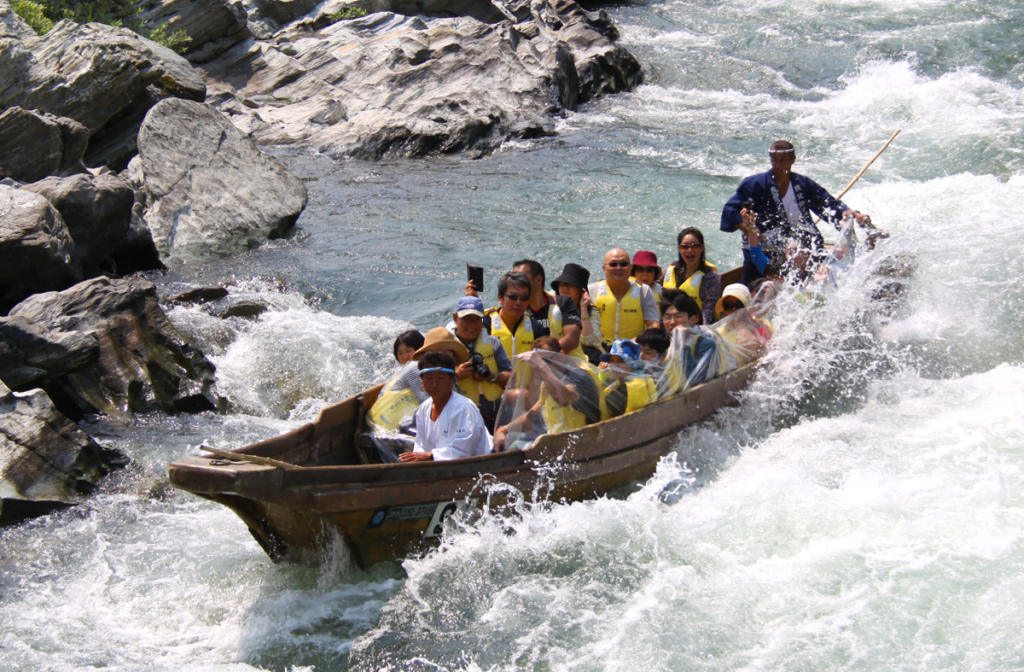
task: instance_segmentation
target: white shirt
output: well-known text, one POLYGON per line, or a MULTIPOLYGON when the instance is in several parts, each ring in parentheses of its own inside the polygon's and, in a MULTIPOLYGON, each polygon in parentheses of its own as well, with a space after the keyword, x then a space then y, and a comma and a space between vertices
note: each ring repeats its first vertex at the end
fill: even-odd
POLYGON ((434 460, 448 460, 490 454, 493 449, 492 439, 487 431, 479 409, 465 397, 453 393, 435 423, 430 417, 433 400, 429 399, 423 402, 416 411, 416 422, 417 434, 414 444, 414 452, 432 452, 434 460))
POLYGON ((794 228, 801 228, 803 217, 797 202, 792 185, 790 185, 782 199, 782 203, 788 218, 791 224, 794 228))

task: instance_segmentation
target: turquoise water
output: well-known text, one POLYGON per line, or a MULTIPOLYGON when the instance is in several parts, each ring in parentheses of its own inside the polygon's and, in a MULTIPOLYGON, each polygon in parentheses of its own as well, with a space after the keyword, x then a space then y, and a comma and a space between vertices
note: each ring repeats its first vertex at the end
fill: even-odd
POLYGON ((129 427, 100 421, 88 429, 132 455, 136 465, 83 507, 0 532, 0 669, 538 670, 1019 669, 1024 666, 1024 540, 1024 364, 1024 266, 1018 216, 1024 196, 1023 2, 827 2, 670 2, 610 9, 628 47, 644 64, 648 82, 634 92, 598 100, 559 122, 559 137, 510 144, 491 157, 360 163, 295 153, 281 155, 310 186, 310 205, 293 236, 232 260, 179 266, 157 281, 167 294, 183 286, 230 279, 233 292, 271 305, 258 322, 215 319, 198 309, 174 308, 170 318, 207 350, 237 411, 225 417, 141 418, 129 427), (897 127, 903 132, 845 199, 894 234, 885 251, 915 254, 918 269, 903 308, 891 319, 876 313, 868 268, 880 255, 867 255, 825 307, 783 303, 767 365, 740 405, 678 437, 696 460, 667 459, 652 480, 609 500, 522 510, 517 518, 476 521, 449 537, 442 553, 361 572, 339 545, 321 569, 272 565, 233 514, 166 487, 166 464, 205 443, 229 448, 279 433, 313 417, 318 408, 387 376, 391 338, 402 329, 440 325, 462 289, 466 261, 486 266, 488 292, 515 257, 534 257, 552 273, 569 260, 596 270, 607 248, 649 249, 666 259, 682 226, 702 227, 712 260, 725 269, 739 263, 739 239, 716 231, 721 205, 742 176, 767 169, 766 145, 783 137, 798 145, 797 169, 837 193, 897 127))

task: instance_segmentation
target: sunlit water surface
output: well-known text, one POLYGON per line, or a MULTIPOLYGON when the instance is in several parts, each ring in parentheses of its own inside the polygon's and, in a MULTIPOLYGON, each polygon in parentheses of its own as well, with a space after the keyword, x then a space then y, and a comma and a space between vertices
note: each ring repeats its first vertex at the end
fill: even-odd
POLYGON ((165 295, 200 283, 229 282, 233 294, 271 307, 258 321, 216 318, 199 308, 170 308, 170 318, 216 362, 220 389, 235 405, 229 416, 143 417, 128 426, 101 419, 85 428, 135 461, 86 505, 0 531, 0 669, 245 670, 632 670, 897 669, 1014 670, 1024 668, 1024 338, 1024 246, 1018 217, 1024 197, 1023 3, 922 0, 822 2, 671 2, 612 9, 626 45, 644 62, 648 82, 633 93, 605 98, 563 119, 557 138, 511 144, 491 157, 359 163, 299 154, 281 155, 310 184, 310 204, 294 236, 235 259, 177 266, 157 281, 165 295), (403 328, 439 326, 461 291, 466 261, 487 267, 487 293, 515 257, 536 257, 554 274, 568 260, 596 269, 609 246, 653 250, 666 261, 681 226, 701 226, 713 261, 726 269, 740 262, 737 238, 717 231, 720 206, 742 176, 766 169, 766 144, 784 136, 800 148, 797 167, 836 193, 897 127, 904 132, 845 200, 894 233, 886 248, 863 258, 824 307, 782 302, 773 349, 741 405, 679 435, 687 459, 667 458, 654 478, 609 499, 522 509, 517 517, 460 522, 438 553, 360 572, 338 545, 319 569, 272 564, 232 513, 167 486, 166 465, 206 444, 229 448, 273 436, 313 418, 320 406, 354 393, 388 375, 391 338, 403 328), (870 300, 872 264, 893 251, 916 255, 917 269, 904 304, 894 316, 880 315, 870 300))

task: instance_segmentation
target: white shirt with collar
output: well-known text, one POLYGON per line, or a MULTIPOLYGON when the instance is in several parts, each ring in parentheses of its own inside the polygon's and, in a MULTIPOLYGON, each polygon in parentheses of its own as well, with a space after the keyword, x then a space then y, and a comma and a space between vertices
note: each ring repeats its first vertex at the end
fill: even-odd
POLYGON ((435 423, 430 417, 433 400, 429 398, 421 404, 416 413, 416 422, 417 434, 414 445, 414 452, 431 452, 434 460, 449 460, 488 454, 493 450, 492 438, 488 433, 479 410, 472 402, 460 395, 453 393, 435 423))

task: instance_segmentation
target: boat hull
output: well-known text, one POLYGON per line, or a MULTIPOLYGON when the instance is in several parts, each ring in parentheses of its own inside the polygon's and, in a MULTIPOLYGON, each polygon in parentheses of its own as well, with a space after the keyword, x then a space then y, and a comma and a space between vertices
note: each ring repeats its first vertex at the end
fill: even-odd
POLYGON ((364 411, 371 406, 377 389, 327 408, 316 422, 281 437, 234 452, 296 463, 295 469, 214 458, 190 457, 170 465, 171 484, 222 504, 236 512, 272 559, 317 563, 339 538, 347 544, 356 563, 363 567, 421 552, 437 544, 446 517, 461 507, 500 509, 512 503, 511 499, 531 501, 578 501, 597 497, 651 476, 663 456, 677 448, 684 460, 692 459, 696 446, 677 446, 679 430, 735 402, 733 395, 747 385, 755 371, 753 363, 679 395, 665 399, 633 413, 570 432, 541 436, 531 448, 454 461, 401 464, 360 464, 355 447, 364 411))

